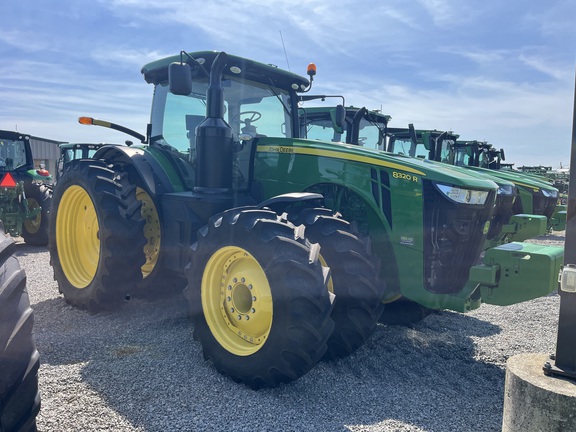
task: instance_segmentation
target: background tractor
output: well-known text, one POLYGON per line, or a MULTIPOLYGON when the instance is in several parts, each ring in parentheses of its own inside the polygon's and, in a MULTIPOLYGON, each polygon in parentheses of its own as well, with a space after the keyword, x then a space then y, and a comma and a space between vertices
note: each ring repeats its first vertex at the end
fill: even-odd
POLYGON ((561 247, 540 252, 519 242, 508 248, 493 248, 483 263, 479 262, 497 196, 497 183, 447 165, 435 164, 353 146, 303 139, 298 104, 307 98, 316 69, 309 68, 310 80, 270 65, 223 53, 205 51, 178 55, 147 64, 142 70, 145 80, 155 86, 150 121, 145 136, 110 122, 83 117, 81 122, 121 130, 139 139, 143 145, 120 146, 104 145, 90 158, 67 162, 54 192, 49 247, 54 275, 67 302, 92 311, 117 307, 130 295, 161 292, 169 286, 183 287, 194 325, 194 335, 202 345, 205 357, 221 372, 254 388, 270 387, 299 378, 322 358, 338 358, 352 353, 371 335, 386 304, 406 299, 424 308, 469 311, 482 303, 509 304, 545 295, 554 289, 563 252, 561 247), (527 266, 528 257, 540 265, 527 266))
POLYGON ((505 237, 511 240, 520 241, 540 235, 553 230, 561 231, 565 228, 566 216, 566 206, 558 205, 559 191, 544 180, 515 171, 500 169, 504 154, 503 149, 497 150, 491 145, 484 142, 458 140, 459 135, 450 131, 430 130, 415 130, 411 124, 408 128, 393 128, 388 126, 391 117, 376 111, 352 107, 345 108, 341 105, 334 107, 316 107, 301 109, 301 121, 302 133, 310 138, 344 142, 364 147, 422 159, 432 160, 466 168, 488 176, 503 186, 511 181, 517 189, 518 196, 511 211, 503 210, 501 215, 496 217, 502 224, 516 214, 510 224, 500 229, 492 228, 491 243, 495 244, 505 237), (516 215, 529 215, 528 219, 516 215))
POLYGON ((15 237, 22 236, 25 242, 31 245, 46 245, 48 241, 48 217, 50 209, 52 196, 52 177, 48 171, 42 167, 35 169, 30 143, 30 137, 16 132, 0 131, 0 219, 4 224, 6 232, 15 237))
MULTIPOLYGON (((300 108, 302 133, 310 139, 330 139, 336 142, 340 141, 376 150, 387 150, 392 153, 420 159, 435 160, 436 148, 444 148, 456 142, 458 135, 451 132, 434 130, 419 130, 389 127, 390 116, 363 108, 346 107, 340 105, 333 107, 322 107, 300 108)), ((467 175, 478 175, 496 182, 498 186, 496 206, 487 236, 484 248, 486 249, 512 241, 521 241, 547 233, 547 218, 544 214, 544 210, 537 206, 532 213, 532 197, 525 195, 534 191, 511 181, 515 176, 506 174, 501 176, 495 175, 489 170, 478 169, 474 174, 467 168, 467 175), (521 205, 524 200, 525 206, 521 205)), ((449 162, 449 158, 441 158, 441 162, 449 162)))
POLYGON ((551 230, 563 230, 565 226, 565 208, 557 207, 559 194, 558 190, 548 183, 539 179, 514 171, 500 169, 503 150, 493 150, 492 146, 483 142, 458 140, 459 136, 451 132, 423 130, 415 130, 410 133, 411 127, 390 130, 391 137, 388 143, 388 151, 396 152, 410 146, 425 158, 464 167, 471 170, 491 175, 501 179, 513 182, 518 189, 519 197, 514 203, 514 214, 528 214, 545 216, 546 220, 541 230, 534 228, 531 236, 542 234, 551 230))

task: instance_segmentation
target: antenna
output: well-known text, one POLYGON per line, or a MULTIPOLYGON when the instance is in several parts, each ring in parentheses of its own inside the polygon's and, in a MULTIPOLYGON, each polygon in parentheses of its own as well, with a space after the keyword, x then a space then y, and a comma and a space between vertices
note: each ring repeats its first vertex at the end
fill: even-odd
POLYGON ((283 39, 281 30, 279 31, 281 39, 281 40, 283 47, 285 56, 287 63, 288 70, 291 71, 286 50, 285 45, 283 39))

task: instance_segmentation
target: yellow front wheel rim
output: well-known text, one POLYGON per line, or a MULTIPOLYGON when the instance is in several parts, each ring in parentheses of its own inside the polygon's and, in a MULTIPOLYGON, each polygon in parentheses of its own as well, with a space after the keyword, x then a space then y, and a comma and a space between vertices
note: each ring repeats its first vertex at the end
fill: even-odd
POLYGON ((100 254, 99 225, 94 204, 85 189, 76 185, 70 187, 63 193, 58 210, 56 220, 56 241, 58 249, 58 255, 62 269, 68 281, 75 287, 80 289, 88 286, 96 275, 100 254))
POLYGON ((142 202, 141 215, 145 221, 144 232, 147 242, 144 248, 144 252, 146 260, 145 264, 141 268, 144 279, 145 278, 150 275, 156 266, 160 252, 161 234, 160 223, 158 213, 153 201, 147 192, 141 188, 137 188, 136 195, 136 199, 142 202))
POLYGON ((208 261, 203 274, 201 289, 201 298, 205 319, 213 335, 222 347, 235 355, 246 356, 253 354, 262 348, 269 336, 273 319, 273 303, 271 289, 266 274, 256 259, 248 252, 240 247, 232 246, 226 246, 216 251, 208 261))

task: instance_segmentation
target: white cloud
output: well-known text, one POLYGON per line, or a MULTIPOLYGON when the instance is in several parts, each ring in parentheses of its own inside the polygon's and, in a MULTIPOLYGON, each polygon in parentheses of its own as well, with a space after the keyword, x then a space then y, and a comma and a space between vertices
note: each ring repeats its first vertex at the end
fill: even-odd
POLYGON ((519 60, 528 66, 554 79, 568 82, 572 80, 574 76, 574 72, 573 68, 562 64, 549 57, 536 54, 521 53, 519 56, 519 60))
POLYGON ((28 52, 33 52, 47 49, 49 46, 46 41, 38 41, 37 35, 29 31, 13 30, 6 30, 0 29, 0 41, 12 47, 28 52))
POLYGON ((122 49, 107 47, 109 48, 99 47, 90 52, 89 54, 92 59, 99 64, 104 66, 119 65, 135 70, 137 70, 145 64, 152 61, 175 54, 174 52, 166 53, 162 53, 156 50, 151 51, 144 49, 131 49, 127 47, 122 49))

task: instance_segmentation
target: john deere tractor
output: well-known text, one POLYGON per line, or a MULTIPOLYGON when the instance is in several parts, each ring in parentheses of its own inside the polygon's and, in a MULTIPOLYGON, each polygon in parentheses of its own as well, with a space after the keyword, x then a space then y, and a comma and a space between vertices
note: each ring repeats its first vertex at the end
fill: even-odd
MULTIPOLYGON (((340 141, 376 150, 387 150, 391 153, 421 159, 434 159, 434 150, 447 143, 454 143, 459 136, 451 132, 432 130, 419 130, 388 127, 391 116, 363 108, 337 106, 331 107, 300 107, 302 133, 310 139, 325 139, 337 142, 340 141)), ((498 184, 498 190, 495 209, 486 238, 484 249, 512 241, 523 241, 546 233, 546 217, 539 214, 531 214, 530 208, 522 211, 518 186, 508 179, 493 175, 490 171, 480 170, 475 173, 467 170, 466 174, 490 179, 498 184)), ((313 98, 307 95, 307 101, 313 98)))
POLYGON ((386 304, 404 298, 428 308, 466 311, 479 307, 482 302, 509 304, 542 296, 555 289, 563 248, 540 252, 537 247, 516 243, 486 251, 483 263, 479 259, 493 213, 498 188, 495 183, 450 166, 395 156, 357 146, 302 139, 298 106, 311 86, 316 68, 309 67, 309 79, 271 66, 221 52, 182 53, 143 66, 144 80, 155 86, 150 121, 145 136, 112 123, 85 117, 80 122, 125 130, 143 143, 129 146, 102 146, 91 159, 73 160, 65 166, 54 192, 49 247, 55 278, 67 302, 92 311, 117 307, 133 294, 169 289, 166 276, 186 277, 184 293, 189 305, 196 338, 218 371, 254 388, 271 387, 297 379, 322 358, 338 358, 352 353, 371 335, 386 304))
POLYGON ((519 199, 516 201, 514 211, 518 213, 531 213, 537 215, 542 215, 546 217, 546 231, 554 230, 560 231, 565 229, 566 217, 566 208, 558 205, 559 191, 544 179, 540 179, 535 176, 515 171, 501 169, 501 162, 504 158, 504 149, 496 150, 491 144, 480 141, 472 141, 456 140, 436 143, 435 160, 445 160, 449 163, 469 168, 478 172, 488 173, 500 178, 509 180, 515 183, 519 191, 519 199))
POLYGON ((25 242, 31 245, 46 245, 48 241, 48 218, 52 196, 52 178, 49 172, 43 168, 35 168, 30 145, 30 137, 24 134, 8 131, 0 130, 0 219, 3 223, 6 232, 15 237, 22 236, 25 242))
POLYGON ((368 148, 384 150, 392 153, 441 162, 463 167, 491 177, 503 186, 507 182, 513 182, 520 196, 514 202, 512 215, 532 215, 527 218, 514 217, 512 223, 500 230, 506 237, 519 241, 540 235, 552 230, 564 230, 566 220, 566 206, 557 206, 558 190, 546 182, 521 173, 499 169, 504 158, 504 150, 494 150, 491 145, 483 142, 458 140, 459 135, 450 131, 430 130, 415 130, 411 124, 408 128, 393 128, 388 126, 391 117, 380 113, 362 108, 309 108, 302 110, 303 128, 308 130, 308 136, 315 137, 324 135, 331 122, 335 134, 333 140, 337 141, 341 140, 368 148))
POLYGON ((520 197, 516 204, 515 211, 520 212, 531 211, 535 214, 545 215, 547 219, 547 230, 561 231, 565 229, 566 223, 566 206, 560 204, 560 191, 554 184, 544 177, 503 168, 502 160, 505 160, 504 149, 495 149, 490 143, 475 140, 471 141, 458 140, 448 147, 442 146, 442 151, 446 152, 451 163, 462 165, 478 171, 492 170, 496 176, 514 181, 518 186, 520 197))

